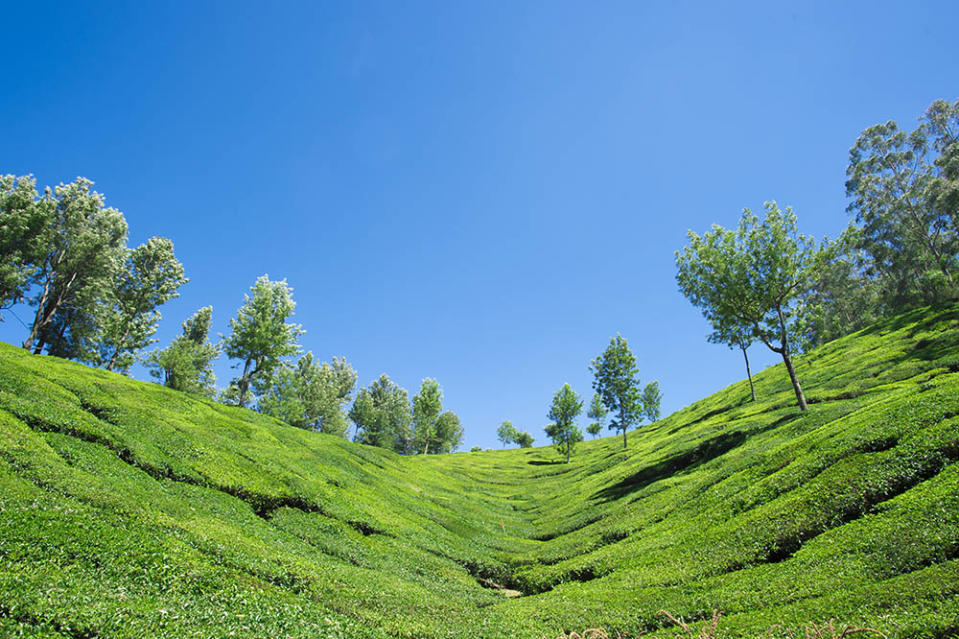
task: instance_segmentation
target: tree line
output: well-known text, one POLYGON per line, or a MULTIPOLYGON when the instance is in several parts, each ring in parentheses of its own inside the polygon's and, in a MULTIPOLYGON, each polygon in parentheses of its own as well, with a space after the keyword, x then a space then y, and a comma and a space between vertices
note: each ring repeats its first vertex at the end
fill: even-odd
POLYGON ((760 342, 781 356, 801 411, 808 407, 792 357, 795 353, 858 330, 882 318, 915 307, 959 300, 959 104, 937 99, 920 118, 917 128, 907 133, 892 121, 863 130, 848 154, 846 193, 851 200, 846 212, 853 218, 838 239, 818 242, 798 231, 796 214, 789 207, 782 211, 775 202, 767 202, 762 219, 746 208, 735 230, 716 225, 701 236, 689 230, 689 245, 676 252, 677 279, 681 292, 701 310, 713 329, 708 340, 743 352, 752 400, 756 399, 747 353, 749 345, 760 342))
POLYGON ((289 322, 296 306, 286 280, 271 281, 266 274, 255 281, 236 316, 230 320, 230 333, 215 343, 209 339, 213 308, 202 307, 182 324, 182 333, 164 348, 145 351, 152 343, 161 317, 160 306, 179 295, 179 288, 189 281, 169 239, 155 236, 136 248, 127 247, 128 227, 122 212, 105 206, 104 198, 85 177, 38 192, 33 176, 0 175, 0 312, 20 304, 32 310, 23 347, 35 354, 47 353, 126 374, 140 360, 160 383, 176 390, 213 397, 224 403, 252 408, 296 426, 347 438, 350 420, 355 426, 353 440, 406 453, 445 453, 456 449, 462 441, 463 427, 453 411, 442 411, 442 392, 436 380, 426 378, 413 400, 384 374, 367 388, 360 389, 349 409, 358 376, 345 358, 335 357, 332 362, 317 362, 310 351, 303 355, 297 339, 305 332, 300 325, 289 322), (224 390, 217 391, 213 364, 222 354, 235 362, 239 373, 224 390))

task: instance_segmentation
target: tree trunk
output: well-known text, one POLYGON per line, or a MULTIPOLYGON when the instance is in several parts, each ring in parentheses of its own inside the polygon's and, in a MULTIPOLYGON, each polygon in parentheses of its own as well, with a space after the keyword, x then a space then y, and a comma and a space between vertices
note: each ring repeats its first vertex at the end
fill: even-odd
POLYGON ((745 361, 745 365, 749 382, 751 394, 752 401, 755 402, 756 400, 753 381, 751 376, 751 372, 746 347, 740 343, 740 347, 742 351, 745 361))
POLYGON ((627 430, 624 426, 623 430, 623 434, 624 450, 627 448, 627 430))
POLYGON ((425 438, 425 443, 423 451, 423 455, 426 455, 428 452, 428 447, 430 439, 430 435, 428 431, 427 434, 425 438))
POLYGON ((793 386, 794 391, 799 404, 800 409, 803 411, 807 411, 807 403, 805 398, 799 381, 797 377, 787 348, 784 348, 782 352, 782 356, 793 386))
POLYGON ((250 360, 246 360, 244 367, 244 369, 238 384, 239 390, 239 395, 237 400, 240 407, 244 407, 246 403, 246 397, 249 387, 249 376, 248 378, 250 364, 251 364, 250 360))

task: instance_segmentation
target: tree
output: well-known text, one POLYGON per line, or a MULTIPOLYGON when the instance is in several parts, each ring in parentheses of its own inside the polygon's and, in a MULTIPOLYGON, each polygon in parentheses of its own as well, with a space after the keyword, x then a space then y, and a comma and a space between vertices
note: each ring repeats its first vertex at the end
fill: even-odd
POLYGON ((581 430, 575 425, 575 419, 582 412, 583 403, 567 382, 555 395, 547 416, 552 422, 544 429, 553 442, 560 454, 565 456, 568 464, 574 445, 583 439, 581 430))
POLYGON ((594 439, 599 435, 603 428, 605 419, 608 413, 608 411, 603 403, 601 394, 594 392, 587 414, 588 417, 595 420, 587 426, 587 432, 591 434, 594 439))
POLYGON ((781 211, 775 202, 767 202, 765 219, 761 222, 746 208, 735 232, 716 226, 702 237, 691 231, 687 234, 691 243, 676 255, 678 271, 677 280, 682 291, 693 304, 701 308, 707 319, 719 318, 723 325, 749 327, 750 334, 782 357, 801 411, 808 407, 792 362, 792 350, 802 333, 802 299, 813 280, 816 263, 813 241, 796 230, 796 217, 791 208, 781 211))
POLYGON ((116 368, 120 371, 126 373, 135 360, 134 353, 156 341, 152 339, 161 316, 157 308, 177 296, 179 287, 187 281, 182 264, 175 257, 172 243, 168 238, 152 237, 144 244, 127 252, 126 260, 115 276, 113 289, 102 314, 102 336, 99 343, 97 363, 109 370, 116 368))
POLYGON ((616 418, 610 421, 610 430, 621 430, 623 434, 624 449, 627 445, 626 435, 628 428, 637 423, 641 416, 641 408, 638 372, 635 358, 628 346, 627 340, 618 335, 610 341, 605 351, 590 364, 590 369, 594 375, 593 388, 601 397, 603 405, 611 412, 616 412, 616 418))
POLYGON ((931 105, 915 130, 908 134, 892 121, 870 127, 863 131, 850 151, 847 172, 846 193, 853 199, 846 209, 860 225, 859 246, 871 257, 867 275, 879 281, 883 312, 898 311, 905 306, 929 304, 955 298, 959 292, 959 147, 959 101, 953 104, 940 100, 931 105))
POLYGON ((31 176, 0 175, 0 309, 5 309, 23 300, 26 296, 32 279, 46 255, 48 237, 47 228, 51 224, 53 213, 53 201, 48 192, 42 199, 38 199, 35 179, 31 176))
POLYGON ((435 436, 431 442, 428 452, 433 454, 448 453, 454 451, 461 445, 464 431, 459 418, 453 411, 445 411, 436 420, 436 432, 435 436))
POLYGON ((208 306, 200 309, 182 324, 183 332, 165 349, 152 352, 145 361, 152 375, 160 380, 167 387, 186 392, 203 394, 209 396, 214 394, 215 376, 211 364, 219 355, 219 348, 208 340, 212 316, 212 307, 208 306))
POLYGON ((284 365, 278 371, 272 385, 263 394, 258 403, 258 410, 282 420, 293 426, 342 437, 346 436, 348 425, 344 408, 349 402, 357 377, 356 373, 344 358, 334 357, 332 364, 327 362, 319 363, 315 361, 312 352, 308 352, 298 360, 295 367, 284 365))
POLYGON ((731 349, 738 348, 743 355, 750 388, 751 400, 755 402, 756 398, 747 349, 753 342, 751 331, 748 327, 733 323, 728 324, 718 323, 713 323, 714 330, 706 339, 711 343, 727 345, 731 349))
POLYGON ((533 436, 529 432, 523 431, 519 431, 514 441, 522 448, 529 448, 533 446, 534 440, 533 436))
POLYGON ((507 446, 512 443, 518 443, 517 440, 519 433, 510 421, 507 420, 502 422, 497 431, 497 436, 500 442, 505 446, 507 446))
POLYGON ((412 418, 407 391, 394 383, 384 374, 367 388, 363 388, 359 391, 349 414, 350 418, 356 425, 357 430, 354 438, 357 442, 391 449, 399 453, 408 453, 410 448, 410 423, 412 418))
POLYGON ((63 336, 72 325, 69 321, 71 314, 89 317, 96 303, 108 295, 116 272, 124 256, 127 231, 127 225, 122 213, 112 208, 104 208, 101 194, 91 190, 93 182, 84 178, 78 178, 74 183, 55 187, 48 228, 40 240, 45 249, 32 278, 39 291, 30 301, 35 308, 35 315, 28 336, 23 344, 24 348, 38 354, 54 336, 49 330, 60 312, 60 320, 56 335, 63 336))
POLYGON ((661 406, 662 394, 659 387, 658 381, 653 381, 646 385, 643 390, 641 399, 642 409, 642 415, 652 423, 654 423, 660 419, 661 415, 661 406))
POLYGON ((251 388, 262 389, 269 387, 274 374, 281 365, 284 358, 294 355, 299 351, 298 336, 305 333, 299 325, 285 322, 293 313, 295 305, 292 296, 292 289, 287 285, 286 280, 271 281, 266 274, 256 280, 235 319, 231 319, 231 334, 223 340, 223 349, 228 358, 241 360, 243 373, 231 383, 235 388, 235 401, 240 407, 247 404, 251 388))
POLYGON ((413 428, 413 442, 417 449, 422 449, 422 454, 427 454, 431 443, 436 439, 436 423, 442 410, 442 392, 436 379, 427 378, 422 381, 420 390, 413 398, 412 422, 413 428))

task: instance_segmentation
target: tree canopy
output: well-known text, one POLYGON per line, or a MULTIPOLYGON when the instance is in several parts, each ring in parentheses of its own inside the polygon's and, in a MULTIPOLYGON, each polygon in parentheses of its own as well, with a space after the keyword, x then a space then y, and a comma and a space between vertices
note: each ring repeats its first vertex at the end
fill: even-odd
POLYGON ((153 352, 146 358, 146 364, 153 376, 159 379, 165 386, 185 392, 205 394, 211 396, 215 393, 215 376, 211 364, 219 356, 219 347, 209 342, 208 338, 212 317, 212 307, 208 306, 199 310, 182 324, 182 334, 173 340, 167 348, 153 352))
POLYGON ((592 361, 590 368, 594 375, 593 388, 601 398, 603 404, 609 412, 616 412, 616 417, 610 421, 609 429, 622 431, 624 448, 627 447, 626 431, 640 420, 642 408, 641 397, 636 360, 628 345, 627 340, 619 334, 612 339, 604 352, 592 361))
POLYGON ((554 396, 547 417, 552 423, 545 427, 546 434, 552 438, 554 444, 561 455, 565 455, 568 464, 575 444, 583 440, 582 433, 575 423, 576 418, 582 411, 583 403, 567 382, 554 396))

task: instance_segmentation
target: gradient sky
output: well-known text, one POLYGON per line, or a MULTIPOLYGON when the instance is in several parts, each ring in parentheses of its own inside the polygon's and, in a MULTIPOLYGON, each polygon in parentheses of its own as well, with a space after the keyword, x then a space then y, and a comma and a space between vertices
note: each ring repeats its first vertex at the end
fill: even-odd
MULTIPOLYGON (((435 377, 466 428, 465 446, 496 446, 495 429, 505 418, 546 444, 542 429, 552 394, 567 381, 588 400, 592 392, 588 364, 618 331, 630 340, 644 382, 659 379, 666 414, 744 377, 740 353, 706 343, 707 323, 676 289, 674 258, 688 230, 735 224, 743 207, 760 209, 766 199, 793 206, 805 233, 836 236, 847 224, 844 178, 848 150, 862 128, 893 118, 910 129, 933 99, 959 97, 959 2, 694 3, 690 2, 444 2, 222 2, 84 3, 0 2, 4 25, 0 48, 6 70, 0 85, 0 173, 34 174, 42 186, 86 176, 129 221, 131 246, 157 234, 171 238, 191 280, 163 311, 158 338, 166 345, 196 308, 214 305, 214 331, 223 333, 257 275, 285 278, 294 288, 303 346, 322 359, 345 354, 364 386, 384 371, 413 395, 423 377, 435 377)), ((5 313, 0 339, 19 344, 27 331, 5 313)), ((778 360, 760 344, 751 349, 755 370, 778 360)), ((235 373, 222 361, 217 370, 221 386, 235 373)), ((26 322, 30 310, 19 306, 14 312, 26 322)))

